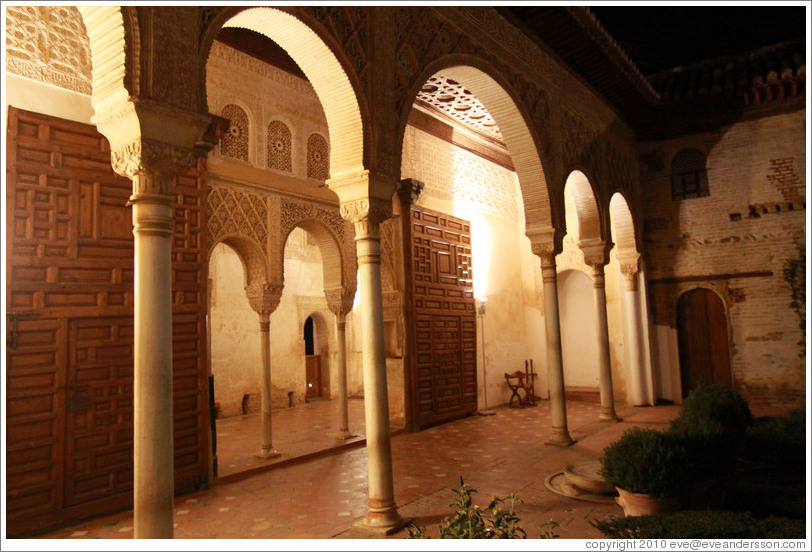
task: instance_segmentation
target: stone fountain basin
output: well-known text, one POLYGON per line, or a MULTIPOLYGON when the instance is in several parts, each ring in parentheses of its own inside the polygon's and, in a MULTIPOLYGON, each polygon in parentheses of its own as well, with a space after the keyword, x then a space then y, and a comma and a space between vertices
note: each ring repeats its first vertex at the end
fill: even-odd
POLYGON ((568 482, 572 485, 578 488, 589 492, 601 494, 608 494, 616 492, 614 486, 607 482, 600 473, 601 466, 600 461, 596 460, 575 464, 571 464, 565 467, 563 472, 568 482))

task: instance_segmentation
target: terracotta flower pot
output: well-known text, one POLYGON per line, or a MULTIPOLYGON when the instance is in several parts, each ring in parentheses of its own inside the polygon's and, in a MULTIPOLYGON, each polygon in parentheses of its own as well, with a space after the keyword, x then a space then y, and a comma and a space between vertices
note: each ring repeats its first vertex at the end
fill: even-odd
POLYGON ((648 515, 679 510, 681 505, 681 501, 679 496, 656 498, 646 494, 634 493, 629 492, 617 486, 616 488, 619 494, 615 501, 623 508, 625 517, 648 515))

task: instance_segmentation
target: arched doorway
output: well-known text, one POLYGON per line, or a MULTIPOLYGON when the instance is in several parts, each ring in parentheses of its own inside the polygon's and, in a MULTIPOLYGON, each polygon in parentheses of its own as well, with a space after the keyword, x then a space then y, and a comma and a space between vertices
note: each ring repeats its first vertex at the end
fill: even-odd
POLYGON ((679 299, 677 313, 680 371, 683 398, 699 385, 718 384, 728 388, 732 387, 727 319, 724 304, 718 295, 709 290, 699 288, 684 293, 679 299))
POLYGON ((316 341, 316 335, 314 321, 312 316, 308 316, 305 322, 304 327, 305 356, 306 374, 306 399, 318 398, 322 396, 321 387, 321 375, 320 356, 317 352, 316 341))

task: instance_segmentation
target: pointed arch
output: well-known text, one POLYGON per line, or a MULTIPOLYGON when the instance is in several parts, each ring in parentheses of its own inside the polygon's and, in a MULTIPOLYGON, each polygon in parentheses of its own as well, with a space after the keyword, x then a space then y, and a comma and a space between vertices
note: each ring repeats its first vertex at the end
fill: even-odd
POLYGON ((304 72, 314 89, 323 107, 327 121, 329 134, 333 141, 329 167, 331 178, 336 179, 345 174, 356 174, 364 168, 363 155, 364 151, 363 120, 357 96, 346 72, 333 52, 312 28, 295 16, 275 8, 267 7, 247 8, 234 15, 224 23, 223 27, 232 27, 248 29, 266 36, 283 48, 304 72))

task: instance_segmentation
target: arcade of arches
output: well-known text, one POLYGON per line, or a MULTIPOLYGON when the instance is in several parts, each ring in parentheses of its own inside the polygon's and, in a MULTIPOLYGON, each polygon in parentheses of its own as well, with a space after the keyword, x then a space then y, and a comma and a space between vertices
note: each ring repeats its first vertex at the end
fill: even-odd
MULTIPOLYGON (((211 418, 258 412, 262 426, 252 453, 266 459, 278 456, 272 412, 311 400, 338 401, 337 440, 348 438, 347 397, 363 397, 370 505, 361 525, 378 532, 400 527, 389 446, 392 427, 414 431, 509 401, 503 375, 535 360, 538 395, 551 403, 552 445, 569 445, 566 402, 570 396, 600 402, 601 421, 616 421, 615 404, 649 405, 681 399, 709 370, 691 360, 707 349, 719 357, 710 374, 754 400, 789 408, 805 401, 804 366, 794 346, 801 336, 781 269, 804 241, 804 108, 789 102, 720 131, 645 140, 588 79, 574 74, 493 8, 8 7, 7 78, 7 455, 9 532, 23 534, 133 504, 136 538, 173 536, 173 496, 212 482, 211 418), (667 160, 689 147, 706 156, 709 195, 692 199, 681 173, 681 201, 674 200, 667 160), (743 139, 756 134, 772 141, 769 149, 743 139), (700 311, 709 329, 684 323, 700 311)), ((655 94, 618 48, 598 41, 618 72, 655 94)))

